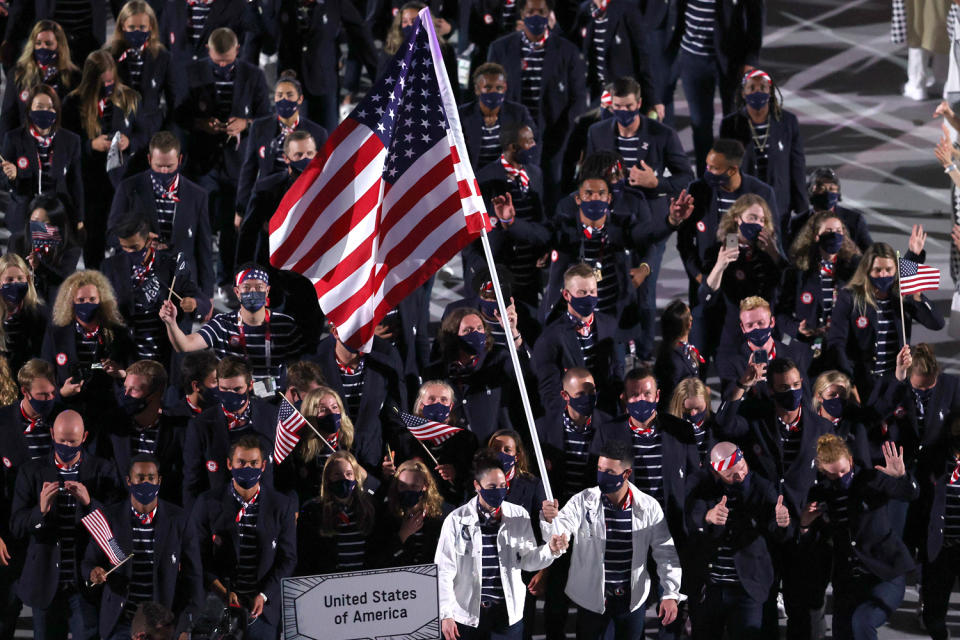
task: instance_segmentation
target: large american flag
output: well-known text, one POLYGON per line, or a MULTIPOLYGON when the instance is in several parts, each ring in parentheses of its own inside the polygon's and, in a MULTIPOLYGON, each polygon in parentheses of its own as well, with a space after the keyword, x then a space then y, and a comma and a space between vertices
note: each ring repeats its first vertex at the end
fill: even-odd
POLYGON ((430 420, 423 417, 401 411, 400 414, 401 419, 413 436, 420 441, 428 441, 435 445, 438 445, 462 430, 461 428, 430 420))
POLYGON ((928 290, 937 290, 939 287, 941 273, 938 269, 902 258, 899 260, 900 272, 900 294, 905 295, 912 294, 928 290))
POLYGON ((110 526, 100 509, 96 509, 80 520, 106 556, 108 560, 113 566, 117 566, 126 560, 127 556, 120 547, 115 538, 110 526))
POLYGON ((275 438, 275 449, 273 457, 274 464, 280 464, 294 449, 300 439, 300 429, 306 424, 306 420, 303 416, 285 397, 281 396, 281 400, 278 412, 278 421, 275 438))
POLYGON ((377 322, 489 226, 479 188, 468 160, 456 106, 428 8, 422 10, 411 32, 384 74, 350 115, 331 135, 323 150, 288 191, 270 222, 271 262, 275 267, 299 272, 313 281, 322 310, 337 328, 341 340, 352 347, 369 351, 377 322))

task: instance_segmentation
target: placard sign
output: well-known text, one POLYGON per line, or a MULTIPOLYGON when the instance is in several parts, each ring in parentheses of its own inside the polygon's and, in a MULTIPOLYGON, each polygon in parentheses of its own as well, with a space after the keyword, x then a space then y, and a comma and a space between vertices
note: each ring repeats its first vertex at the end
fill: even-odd
POLYGON ((283 640, 430 640, 440 638, 437 565, 431 564, 380 570, 351 572, 309 577, 284 578, 282 582, 283 640))

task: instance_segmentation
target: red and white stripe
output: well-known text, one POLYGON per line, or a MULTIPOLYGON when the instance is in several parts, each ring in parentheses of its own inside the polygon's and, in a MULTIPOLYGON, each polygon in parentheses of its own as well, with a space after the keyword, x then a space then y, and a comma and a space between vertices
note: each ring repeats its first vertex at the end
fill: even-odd
POLYGON ((278 413, 278 420, 275 439, 274 464, 280 464, 294 449, 300 440, 300 429, 307 423, 303 415, 283 396, 281 402, 282 404, 278 413))
POLYGON ((901 295, 907 295, 929 290, 936 290, 939 288, 941 272, 937 269, 926 265, 919 264, 915 275, 909 276, 901 279, 900 284, 900 291, 901 295))
POLYGON ((741 450, 738 447, 731 455, 718 461, 710 462, 713 469, 719 472, 730 468, 737 464, 743 458, 741 450))
POLYGON ((412 435, 417 439, 423 441, 430 441, 437 446, 463 429, 442 423, 428 421, 421 425, 408 427, 412 435))

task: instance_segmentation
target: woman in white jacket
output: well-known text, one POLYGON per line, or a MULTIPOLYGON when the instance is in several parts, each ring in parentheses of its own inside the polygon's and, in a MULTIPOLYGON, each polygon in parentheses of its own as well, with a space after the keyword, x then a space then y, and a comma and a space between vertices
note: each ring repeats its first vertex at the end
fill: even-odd
POLYGON ((537 571, 549 565, 567 549, 567 536, 552 535, 548 544, 537 547, 529 515, 524 508, 504 501, 507 491, 507 482, 499 461, 489 450, 480 450, 474 457, 474 486, 478 496, 449 514, 443 524, 435 558, 439 575, 439 600, 443 639, 521 640, 523 633, 522 618, 526 589, 521 579, 521 571, 537 571))
POLYGON ((557 502, 544 501, 541 514, 543 532, 549 531, 552 522, 560 534, 570 533, 576 537, 565 594, 578 606, 576 636, 578 640, 600 640, 611 620, 614 624, 616 640, 637 640, 644 636, 644 607, 651 583, 647 568, 648 551, 653 553, 662 589, 659 616, 664 628, 677 618, 681 573, 679 559, 659 502, 628 481, 633 468, 633 453, 630 443, 615 440, 607 443, 598 454, 597 486, 575 494, 559 512, 557 502))

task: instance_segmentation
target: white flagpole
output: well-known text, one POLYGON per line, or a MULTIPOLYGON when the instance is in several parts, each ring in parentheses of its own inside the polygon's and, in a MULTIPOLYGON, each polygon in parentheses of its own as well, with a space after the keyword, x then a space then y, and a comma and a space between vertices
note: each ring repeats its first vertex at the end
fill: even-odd
POLYGON ((900 281, 901 277, 900 266, 900 252, 896 250, 896 265, 897 287, 897 293, 899 300, 899 305, 901 320, 901 327, 903 339, 903 346, 908 346, 905 330, 905 326, 903 302, 903 296, 900 290, 900 281))
MULTIPOLYGON (((458 172, 457 179, 463 179, 470 185, 472 202, 481 213, 485 208, 479 194, 472 194, 475 179, 464 140, 457 107, 443 61, 429 8, 423 8, 419 14, 422 26, 426 29, 431 47, 432 58, 440 89, 440 94, 450 132, 459 157, 455 170, 461 165, 467 169, 462 176, 458 172)), ((548 476, 518 355, 510 330, 506 304, 504 300, 485 227, 482 229, 481 239, 485 257, 491 276, 501 318, 507 337, 506 341, 517 382, 546 498, 552 502, 553 496, 548 476)))

